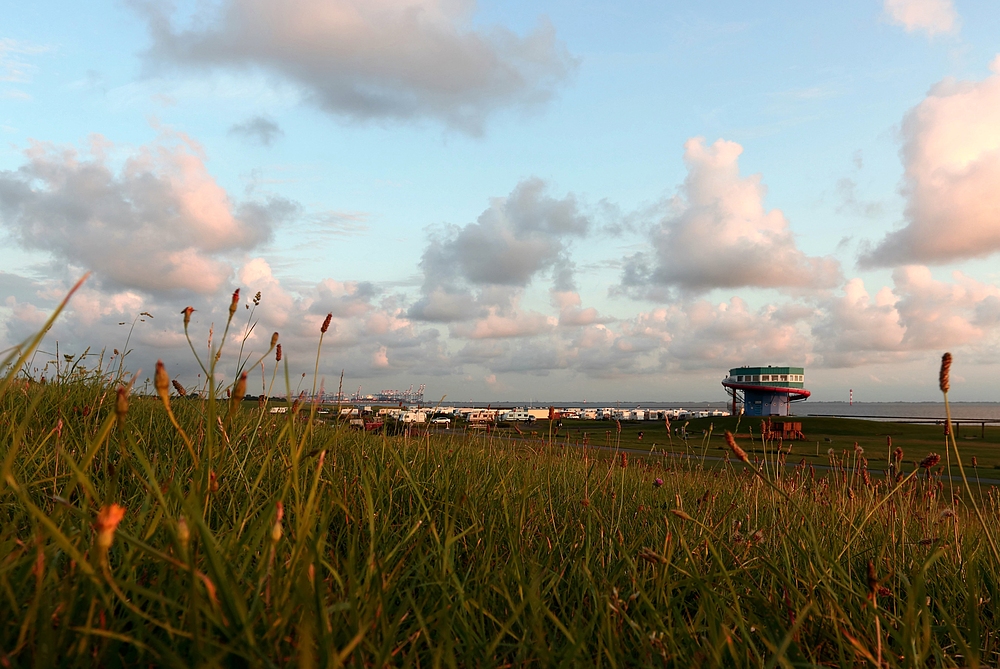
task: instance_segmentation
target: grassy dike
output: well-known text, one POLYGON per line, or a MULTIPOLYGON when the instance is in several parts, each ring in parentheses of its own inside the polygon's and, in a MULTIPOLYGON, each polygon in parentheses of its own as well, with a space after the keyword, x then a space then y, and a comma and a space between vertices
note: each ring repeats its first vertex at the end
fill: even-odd
MULTIPOLYGON (((244 409, 214 428, 220 441, 210 466, 193 459, 159 401, 132 401, 120 427, 114 412, 115 392, 95 383, 69 382, 64 385, 20 383, 3 397, 4 479, 0 492, 0 660, 13 666, 115 665, 138 662, 168 665, 433 665, 593 663, 607 665, 864 663, 869 655, 893 666, 913 666, 934 656, 937 666, 971 666, 977 658, 996 662, 998 568, 971 510, 921 469, 890 496, 884 483, 793 470, 765 480, 732 463, 711 471, 658 458, 628 460, 573 448, 536 448, 489 437, 379 438, 244 409), (125 510, 105 554, 100 544, 100 511, 117 504, 125 510)), ((196 442, 205 436, 204 402, 173 402, 179 423, 196 442)), ((985 494, 986 511, 997 518, 996 498, 985 494)))
POLYGON ((891 482, 866 476, 861 456, 827 476, 815 470, 739 462, 738 444, 728 460, 709 470, 690 458, 643 457, 516 441, 495 435, 399 437, 360 434, 319 424, 302 409, 282 415, 224 400, 192 401, 130 398, 117 390, 117 379, 82 371, 43 385, 10 372, 0 387, 0 665, 5 666, 616 666, 996 666, 1000 652, 997 612, 1000 566, 992 542, 1000 507, 992 489, 953 492, 938 477, 944 463, 901 464, 891 482))

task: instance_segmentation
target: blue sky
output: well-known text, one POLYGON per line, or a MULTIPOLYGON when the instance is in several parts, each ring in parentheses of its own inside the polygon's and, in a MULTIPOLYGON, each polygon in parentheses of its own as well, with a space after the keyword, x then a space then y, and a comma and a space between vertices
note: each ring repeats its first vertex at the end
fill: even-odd
POLYGON ((262 349, 277 329, 296 369, 308 370, 324 314, 335 313, 321 370, 369 390, 426 383, 430 394, 478 400, 530 398, 656 400, 722 399, 721 376, 738 364, 802 364, 817 399, 913 399, 934 399, 936 361, 945 349, 956 354, 956 398, 993 401, 1000 328, 1000 207, 1000 14, 992 3, 955 0, 875 0, 839 3, 469 2, 462 0, 299 0, 283 3, 229 0, 164 8, 155 3, 20 3, 6 9, 0 42, 0 334, 7 347, 23 339, 80 273, 94 274, 49 338, 66 351, 119 347, 134 314, 147 310, 156 317, 136 328, 129 366, 147 369, 160 357, 182 378, 196 373, 179 330, 179 309, 192 304, 199 338, 222 319, 232 289, 263 293, 250 345, 262 349))

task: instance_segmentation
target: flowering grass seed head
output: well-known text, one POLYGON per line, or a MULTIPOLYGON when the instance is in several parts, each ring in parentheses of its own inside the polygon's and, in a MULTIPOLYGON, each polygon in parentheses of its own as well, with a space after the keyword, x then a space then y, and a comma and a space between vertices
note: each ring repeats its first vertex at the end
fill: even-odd
POLYGON ((190 539, 190 531, 185 517, 181 516, 178 521, 177 526, 177 536, 180 543, 185 552, 186 552, 190 539))
POLYGON ((169 378, 162 360, 158 360, 156 364, 154 378, 154 385, 158 395, 165 404, 169 406, 169 391, 170 385, 169 378))
POLYGON ((939 377, 939 388, 944 393, 948 393, 950 388, 950 369, 952 362, 952 356, 950 352, 947 352, 942 355, 939 377))
POLYGON ((271 337, 270 348, 273 349, 278 344, 279 334, 278 332, 274 332, 271 337))
POLYGON ((643 547, 640 551, 638 555, 639 558, 651 564, 667 564, 668 560, 663 556, 648 548, 643 547))
POLYGON ((740 460, 745 463, 749 463, 749 459, 746 452, 736 443, 735 438, 731 432, 727 430, 725 433, 725 439, 728 446, 734 455, 740 460))
POLYGON ((282 359, 282 346, 279 342, 276 347, 275 352, 275 356, 276 362, 280 362, 282 359))
POLYGON ((193 307, 189 306, 182 310, 181 314, 185 317, 183 322, 185 329, 190 324, 191 315, 195 310, 193 307))
POLYGON ((125 508, 116 504, 111 504, 103 506, 98 514, 94 524, 94 528, 96 532, 96 545, 100 554, 102 559, 106 559, 106 554, 113 542, 115 532, 117 527, 123 518, 125 513, 125 508))
POLYGON ((940 462, 941 456, 935 453, 929 453, 924 459, 920 461, 919 466, 927 470, 935 466, 940 462))
POLYGON ((283 505, 282 501, 278 501, 276 507, 276 518, 271 531, 271 539, 273 543, 277 543, 281 539, 282 533, 282 521, 284 513, 283 505))
POLYGON ((171 382, 174 388, 180 397, 185 397, 187 394, 187 392, 183 385, 179 383, 175 378, 171 382))
POLYGON ((328 313, 323 322, 321 329, 321 333, 325 334, 328 330, 332 319, 332 313, 328 313))
POLYGON ((124 386, 118 386, 116 393, 115 412, 119 428, 123 426, 129 407, 129 389, 124 386))
POLYGON ((879 582, 873 562, 870 559, 867 564, 867 583, 870 597, 874 597, 878 591, 879 582))
POLYGON ((233 317, 238 307, 239 302, 240 290, 238 287, 234 292, 232 296, 231 303, 229 309, 229 313, 230 319, 233 317))
POLYGON ((247 372, 243 372, 235 385, 231 400, 236 404, 242 401, 246 394, 247 386, 247 372))

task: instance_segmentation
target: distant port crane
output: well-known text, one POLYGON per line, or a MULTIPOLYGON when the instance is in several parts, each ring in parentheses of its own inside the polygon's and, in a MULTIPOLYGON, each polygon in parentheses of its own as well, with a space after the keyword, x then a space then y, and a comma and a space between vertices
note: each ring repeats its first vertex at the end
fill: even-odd
POLYGON ((420 384, 416 392, 413 389, 412 383, 407 390, 388 389, 382 390, 376 393, 366 395, 362 394, 362 387, 360 386, 355 394, 350 397, 350 401, 355 402, 363 402, 367 401, 372 402, 419 404, 423 403, 424 398, 425 384, 420 384))

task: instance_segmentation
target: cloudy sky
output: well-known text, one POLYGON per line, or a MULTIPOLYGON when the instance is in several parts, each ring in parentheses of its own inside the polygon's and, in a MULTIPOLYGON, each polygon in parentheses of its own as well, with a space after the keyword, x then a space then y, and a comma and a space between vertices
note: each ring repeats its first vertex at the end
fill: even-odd
MULTIPOLYGON (((311 374, 321 321, 333 313, 320 370, 329 388, 344 370, 348 391, 427 385, 427 396, 452 400, 723 400, 720 378, 738 364, 801 365, 816 399, 915 400, 936 399, 936 364, 945 349, 955 353, 954 398, 1000 402, 1000 14, 994 0, 846 0, 840 3, 610 0, 275 0, 38 2, 6 6, 0 38, 0 348, 10 347, 37 330, 71 284, 88 270, 92 275, 45 341, 44 351, 77 354, 122 347, 137 314, 127 365, 145 375, 160 357, 181 381, 197 382, 179 311, 190 304, 195 345, 204 350, 213 324, 218 338, 233 289, 241 288, 244 304, 260 291, 246 348, 261 353, 278 330, 295 377, 311 374)), ((240 308, 237 338, 252 311, 240 308)))

